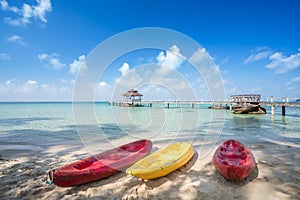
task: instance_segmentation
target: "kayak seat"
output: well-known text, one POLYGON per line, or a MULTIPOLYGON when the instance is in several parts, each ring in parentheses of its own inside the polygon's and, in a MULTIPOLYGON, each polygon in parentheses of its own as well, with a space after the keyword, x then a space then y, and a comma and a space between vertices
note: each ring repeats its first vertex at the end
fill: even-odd
POLYGON ((73 165, 73 167, 79 170, 80 170, 90 167, 94 162, 90 160, 82 160, 80 161, 79 161, 73 165))

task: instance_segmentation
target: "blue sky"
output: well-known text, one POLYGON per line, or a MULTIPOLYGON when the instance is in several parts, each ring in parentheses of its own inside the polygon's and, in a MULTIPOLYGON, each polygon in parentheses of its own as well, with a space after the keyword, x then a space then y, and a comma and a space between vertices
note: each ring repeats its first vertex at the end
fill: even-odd
MULTIPOLYGON (((300 29, 300 0, 279 0, 267 1, 249 0, 171 1, 146 0, 142 1, 133 0, 129 1, 63 0, 0 0, 0 101, 67 101, 72 100, 72 93, 78 70, 85 66, 85 60, 91 51, 101 42, 116 34, 131 29, 145 27, 159 27, 171 29, 182 33, 192 38, 204 47, 207 52, 219 69, 227 95, 246 93, 259 93, 265 98, 270 96, 300 98, 300 29)), ((146 50, 124 56, 114 62, 99 81, 98 86, 99 93, 96 100, 109 100, 111 92, 121 77, 137 65, 148 63, 159 63, 159 55, 168 60, 168 52, 180 51, 181 46, 174 46, 167 51, 146 50)), ((197 77, 191 76, 192 72, 181 62, 168 62, 177 65, 176 69, 186 77, 197 91, 199 99, 206 99, 210 97, 197 86, 197 77)), ((144 86, 143 90, 146 99, 154 99, 173 98, 166 96, 162 96, 158 91, 163 92, 161 88, 151 88, 152 94, 144 86)))

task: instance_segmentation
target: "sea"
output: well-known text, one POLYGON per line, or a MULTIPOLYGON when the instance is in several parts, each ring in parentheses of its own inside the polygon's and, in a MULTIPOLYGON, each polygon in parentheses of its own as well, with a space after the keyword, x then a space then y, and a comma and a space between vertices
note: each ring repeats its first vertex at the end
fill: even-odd
POLYGON ((66 149, 71 148, 79 144, 83 146, 89 153, 94 154, 125 143, 140 139, 151 139, 154 145, 165 144, 181 141, 189 142, 193 144, 196 148, 208 151, 212 149, 223 140, 230 139, 237 139, 244 143, 249 144, 257 142, 269 142, 292 145, 300 141, 300 107, 287 107, 285 116, 281 116, 281 107, 275 107, 275 115, 271 115, 271 108, 266 106, 267 114, 253 115, 243 114, 234 114, 229 110, 222 110, 208 109, 208 105, 195 105, 193 108, 189 105, 170 105, 170 109, 163 104, 155 104, 151 107, 126 107, 112 106, 107 102, 78 103, 66 102, 2 102, 0 105, 0 151, 12 149, 17 150, 44 151, 51 147, 60 146, 65 146, 66 149))

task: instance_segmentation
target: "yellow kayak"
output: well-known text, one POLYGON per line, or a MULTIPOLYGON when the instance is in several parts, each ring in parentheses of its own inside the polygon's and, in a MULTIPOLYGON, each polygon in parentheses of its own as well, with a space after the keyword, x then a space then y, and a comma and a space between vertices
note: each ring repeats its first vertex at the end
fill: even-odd
POLYGON ((152 179, 162 177, 170 173, 183 166, 192 158, 194 154, 194 150, 191 144, 184 142, 178 142, 172 144, 145 157, 137 162, 126 170, 126 174, 135 176, 139 177, 143 179, 152 179))

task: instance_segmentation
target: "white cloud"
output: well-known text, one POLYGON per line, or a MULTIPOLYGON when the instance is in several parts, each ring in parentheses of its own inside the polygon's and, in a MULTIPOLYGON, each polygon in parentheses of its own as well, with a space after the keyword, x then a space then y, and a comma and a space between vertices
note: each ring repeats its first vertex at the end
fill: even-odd
POLYGON ((123 87, 124 88, 128 89, 129 88, 133 88, 137 85, 138 85, 142 82, 143 78, 143 74, 137 73, 134 69, 129 71, 126 75, 121 77, 122 78, 115 79, 115 81, 118 85, 123 87))
POLYGON ((286 83, 285 86, 287 86, 293 84, 295 82, 300 82, 300 76, 292 78, 291 79, 291 80, 286 83))
POLYGON ((62 92, 71 92, 72 90, 70 88, 63 86, 58 89, 62 92))
POLYGON ((48 55, 49 54, 47 54, 43 53, 45 54, 40 54, 38 55, 38 59, 42 61, 43 60, 47 59, 48 55))
POLYGON ((108 84, 104 81, 103 81, 99 83, 99 87, 102 88, 108 86, 108 84))
POLYGON ((205 48, 199 48, 198 50, 194 52, 192 56, 189 58, 189 62, 190 62, 194 65, 196 65, 205 61, 206 62, 208 60, 213 60, 213 59, 208 53, 205 48))
MULTIPOLYGON (((283 74, 298 68, 300 67, 300 53, 291 54, 291 55, 287 57, 285 56, 280 52, 276 52, 269 57, 270 63, 266 65, 266 68, 274 70, 275 74, 283 74)), ((300 51, 300 48, 297 50, 300 51)))
POLYGON ((196 51, 195 51, 189 59, 189 61, 192 65, 197 66, 198 66, 198 70, 200 70, 202 76, 208 77, 210 75, 219 75, 221 71, 220 70, 219 66, 215 65, 212 61, 214 60, 206 50, 205 48, 200 48, 196 51))
POLYGON ((85 55, 82 55, 78 57, 78 60, 74 60, 69 66, 70 66, 70 73, 74 74, 78 72, 80 71, 78 70, 83 70, 87 68, 86 59, 85 60, 85 55))
POLYGON ((189 58, 188 60, 197 70, 205 82, 210 93, 210 98, 213 99, 220 99, 224 98, 225 95, 224 90, 224 85, 220 74, 221 72, 220 68, 213 62, 213 58, 210 55, 206 50, 205 48, 198 48, 189 58))
POLYGON ((0 1, 1 9, 7 11, 11 11, 15 13, 19 12, 19 9, 17 7, 13 6, 9 6, 7 1, 6 0, 2 0, 0 1))
POLYGON ((172 91, 165 87, 161 85, 157 84, 153 84, 149 85, 145 85, 144 87, 138 88, 139 92, 144 95, 143 98, 143 99, 148 100, 177 100, 176 95, 175 96, 173 92, 172 94, 172 91))
MULTIPOLYGON (((284 53, 278 52, 273 53, 271 50, 266 47, 260 47, 253 50, 253 54, 248 57, 243 63, 244 64, 257 61, 265 58, 269 58, 270 63, 266 65, 266 68, 274 70, 275 74, 283 74, 300 67, 300 53, 291 54, 291 55, 287 57, 282 54, 284 53)), ((300 48, 297 50, 300 51, 300 48)))
POLYGON ((167 74, 173 70, 178 68, 183 62, 186 58, 181 53, 179 48, 175 45, 173 45, 165 53, 163 51, 159 53, 157 57, 156 58, 159 65, 161 65, 161 67, 159 71, 158 72, 162 75, 163 75, 167 74))
POLYGON ((8 2, 4 0, 2 0, 1 2, 0 0, 1 9, 3 10, 7 10, 8 8, 8 2))
POLYGON ((5 60, 9 60, 11 58, 9 54, 5 53, 0 53, 0 59, 5 60))
POLYGON ((262 92, 262 88, 258 87, 250 87, 252 88, 246 87, 233 86, 230 86, 226 87, 226 89, 227 97, 231 96, 229 95, 244 94, 253 94, 260 93, 262 92))
POLYGON ((11 80, 7 80, 5 84, 8 85, 10 85, 12 83, 11 80))
MULTIPOLYGON (((201 87, 196 82, 193 74, 187 74, 194 77, 186 79, 185 75, 176 70, 181 67, 186 58, 181 52, 178 46, 172 45, 167 51, 158 53, 155 60, 150 64, 140 66, 132 68, 125 62, 119 69, 123 76, 115 79, 115 83, 112 98, 115 100, 121 100, 122 96, 119 95, 131 88, 143 88, 153 84, 155 85, 154 90, 159 89, 162 87, 169 91, 173 99, 175 97, 179 99, 196 99, 199 97, 203 98, 203 91, 205 91, 205 97, 210 95, 208 89, 207 84, 202 84, 201 87)), ((191 55, 189 59, 199 71, 196 75, 196 77, 204 75, 207 83, 208 81, 212 86, 210 87, 216 90, 222 88, 223 82, 221 81, 217 82, 216 80, 219 80, 220 69, 211 61, 212 59, 204 48, 199 48, 191 55)), ((144 98, 149 99, 158 97, 161 98, 160 94, 148 94, 146 89, 142 90, 146 93, 144 98)), ((186 67, 192 67, 190 66, 183 65, 186 67)))
POLYGON ((271 52, 267 47, 259 47, 255 49, 254 49, 252 54, 242 63, 245 64, 249 64, 247 63, 258 61, 263 59, 266 58, 272 54, 272 50, 271 52))
POLYGON ((120 73, 121 71, 122 77, 126 75, 129 71, 129 64, 127 63, 123 63, 123 64, 119 69, 120 73))
POLYGON ((293 82, 299 82, 300 80, 300 76, 297 77, 293 78, 290 80, 293 82))
POLYGON ((4 101, 47 101, 51 100, 56 101, 70 101, 72 98, 72 91, 70 87, 57 85, 59 86, 44 83, 40 83, 36 80, 31 79, 24 82, 18 83, 11 80, 8 80, 3 84, 0 83, 0 92, 1 100, 4 101))
POLYGON ((18 35, 13 35, 7 38, 8 43, 9 42, 16 43, 23 45, 25 45, 24 41, 22 37, 18 35))
POLYGON ((47 23, 46 15, 47 13, 52 11, 52 9, 51 0, 36 0, 37 4, 38 5, 31 5, 24 3, 21 9, 14 6, 10 6, 6 0, 2 0, 0 1, 1 9, 5 11, 10 11, 16 14, 18 16, 15 18, 7 17, 5 18, 6 22, 10 24, 10 25, 19 26, 23 26, 31 23, 31 20, 34 19, 39 20, 44 23, 47 23))
POLYGON ((60 56, 57 54, 53 54, 49 55, 45 53, 38 55, 38 59, 42 62, 44 62, 51 66, 52 68, 57 70, 62 68, 66 66, 66 64, 61 62, 58 58, 60 56))
POLYGON ((64 84, 69 84, 73 85, 75 82, 75 80, 73 79, 69 80, 65 79, 61 79, 60 82, 64 84))
POLYGON ((285 89, 290 90, 294 90, 298 88, 294 87, 288 87, 285 89))
POLYGON ((139 73, 139 69, 141 68, 136 68, 129 70, 129 65, 125 64, 126 65, 123 64, 121 68, 120 66, 119 72, 122 67, 123 70, 122 76, 118 78, 115 78, 114 81, 115 81, 114 86, 113 94, 111 94, 110 99, 112 98, 115 100, 122 100, 119 98, 124 98, 120 96, 120 94, 125 92, 129 90, 127 89, 136 88, 142 82, 145 77, 144 78, 144 74, 139 73), (127 67, 128 65, 128 69, 127 67))
POLYGON ((41 84, 40 87, 44 90, 48 90, 49 89, 49 85, 47 84, 41 84))
POLYGON ((35 80, 28 80, 26 83, 26 84, 31 85, 37 85, 38 82, 35 80))
POLYGON ((38 82, 35 80, 29 80, 27 81, 22 85, 19 87, 17 91, 23 93, 28 93, 33 91, 39 88, 38 82))
POLYGON ((130 67, 128 63, 124 62, 126 63, 122 63, 124 64, 118 69, 119 73, 120 71, 122 75, 120 78, 115 78, 115 83, 119 83, 120 80, 124 77, 125 77, 126 74, 130 71, 130 67))
POLYGON ((194 52, 192 56, 189 58, 189 62, 195 66, 204 66, 200 68, 203 69, 209 69, 209 71, 213 70, 213 73, 219 73, 221 72, 219 66, 218 66, 211 62, 213 59, 210 55, 206 50, 205 48, 199 48, 198 50, 194 52))
POLYGON ((233 87, 228 89, 227 92, 229 94, 236 94, 238 90, 238 87, 236 86, 233 87))
MULTIPOLYGON (((49 65, 54 69, 60 69, 66 66, 66 64, 60 61, 59 56, 57 53, 51 54, 42 53, 37 56, 40 61, 45 63, 49 65)), ((69 72, 73 74, 77 73, 78 71, 82 69, 86 69, 87 67, 85 56, 86 55, 80 55, 77 60, 72 60, 74 61, 70 64, 69 65, 70 69, 69 72)))
POLYGON ((52 65, 54 69, 60 69, 64 67, 65 65, 66 64, 62 63, 61 62, 59 59, 55 58, 51 58, 50 61, 51 66, 52 65))
POLYGON ((34 15, 37 17, 42 21, 46 23, 47 22, 46 15, 47 12, 51 12, 52 9, 51 2, 50 0, 37 0, 38 4, 38 6, 34 6, 34 15))
POLYGON ((104 101, 111 100, 113 90, 112 88, 113 86, 104 81, 102 81, 98 83, 96 87, 95 100, 98 101, 104 101))

